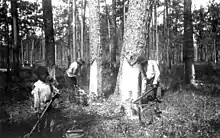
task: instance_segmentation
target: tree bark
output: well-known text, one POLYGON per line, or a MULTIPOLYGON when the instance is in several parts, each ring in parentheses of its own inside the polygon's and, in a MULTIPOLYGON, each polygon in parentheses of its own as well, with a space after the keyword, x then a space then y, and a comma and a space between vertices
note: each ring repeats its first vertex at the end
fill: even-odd
POLYGON ((102 72, 103 68, 102 63, 102 51, 103 47, 101 39, 100 24, 100 10, 99 0, 90 0, 89 2, 88 0, 89 12, 90 13, 89 20, 90 26, 89 30, 90 34, 89 42, 90 46, 90 85, 89 83, 90 94, 94 93, 96 97, 98 97, 103 96, 102 89, 102 72))
POLYGON ((51 0, 43 0, 43 4, 42 2, 43 8, 43 18, 44 24, 45 42, 45 55, 46 65, 51 76, 55 80, 56 80, 55 73, 55 44, 54 37, 53 20, 52 7, 51 0))
POLYGON ((184 67, 185 75, 185 82, 186 84, 190 84, 193 78, 193 73, 192 69, 194 56, 193 37, 193 29, 192 22, 191 7, 192 1, 190 0, 184 0, 184 52, 184 61, 185 69, 184 67))
POLYGON ((72 51, 72 47, 70 43, 70 34, 71 30, 70 17, 71 13, 70 15, 70 0, 68 0, 68 67, 71 63, 71 59, 72 51))
MULTIPOLYGON (((10 34, 9 30, 9 26, 8 22, 6 22, 5 29, 5 30, 7 33, 6 37, 7 43, 7 72, 6 77, 7 77, 6 81, 9 82, 11 81, 10 70, 11 65, 10 60, 10 47, 11 49, 9 39, 10 39, 9 32, 10 34)), ((6 1, 4 1, 4 5, 6 5, 6 1)))
POLYGON ((112 42, 111 47, 111 63, 114 64, 116 63, 116 58, 117 44, 116 29, 117 29, 116 22, 116 0, 112 0, 112 28, 111 26, 112 30, 111 28, 112 32, 112 35, 111 40, 112 38, 111 42, 112 40, 111 44, 112 42))
POLYGON ((125 20, 126 10, 125 12, 126 7, 125 0, 123 0, 123 6, 122 19, 122 23, 120 24, 122 24, 121 28, 122 34, 122 39, 124 36, 124 32, 125 20))
POLYGON ((171 68, 171 55, 170 40, 170 23, 169 10, 169 6, 168 6, 170 2, 170 0, 165 0, 166 10, 166 33, 167 31, 166 37, 166 41, 167 55, 167 63, 170 70, 171 68))
POLYGON ((72 35, 73 39, 73 46, 72 46, 70 51, 71 53, 71 62, 75 61, 77 59, 78 55, 77 54, 76 39, 76 0, 73 0, 72 8, 73 12, 72 22, 73 28, 73 37, 72 35))
POLYGON ((129 7, 126 25, 125 26, 124 40, 120 60, 120 64, 119 71, 117 79, 117 83, 115 91, 115 93, 120 95, 120 97, 121 105, 124 106, 126 112, 128 116, 132 116, 131 111, 132 108, 137 108, 131 102, 131 100, 135 100, 138 96, 138 77, 140 73, 140 67, 138 63, 137 64, 137 59, 141 56, 145 56, 145 48, 147 44, 146 39, 146 34, 147 30, 146 26, 147 22, 146 20, 148 15, 149 7, 149 0, 134 0, 129 2, 129 7))
POLYGON ((18 19, 17 4, 17 0, 12 0, 11 3, 12 20, 13 25, 12 23, 13 37, 13 44, 12 49, 15 49, 15 60, 14 60, 16 64, 15 69, 17 75, 19 76, 19 70, 20 66, 19 68, 20 62, 19 64, 20 50, 19 34, 18 23, 18 19))
MULTIPOLYGON (((213 48, 214 58, 213 58, 215 63, 218 61, 215 59, 217 59, 216 56, 216 36, 217 32, 216 34, 217 29, 218 21, 217 19, 213 19, 212 22, 212 29, 213 43, 213 48)), ((213 57, 213 53, 212 56, 213 57)))
POLYGON ((155 43, 154 41, 156 51, 155 56, 156 54, 155 59, 156 60, 158 61, 159 58, 158 57, 158 45, 157 41, 158 41, 157 37, 158 33, 157 26, 157 0, 154 0, 154 31, 155 31, 154 35, 154 39, 155 43))
POLYGON ((85 58, 85 52, 84 37, 84 33, 85 19, 85 12, 86 4, 86 0, 82 0, 81 7, 81 57, 84 58, 85 58))

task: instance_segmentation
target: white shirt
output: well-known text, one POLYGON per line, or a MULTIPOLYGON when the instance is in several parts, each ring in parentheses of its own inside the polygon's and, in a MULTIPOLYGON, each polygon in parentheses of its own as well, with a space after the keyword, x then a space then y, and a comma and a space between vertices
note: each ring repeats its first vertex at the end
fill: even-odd
POLYGON ((148 60, 147 70, 146 73, 147 79, 152 79, 154 76, 153 84, 157 84, 157 83, 159 80, 160 73, 159 68, 157 62, 158 61, 152 60, 148 60))
POLYGON ((66 72, 69 78, 70 77, 75 77, 77 75, 78 71, 77 71, 79 67, 80 66, 76 63, 78 62, 73 62, 73 64, 72 62, 66 72))
MULTIPOLYGON (((45 105, 46 101, 50 100, 52 97, 52 93, 50 87, 50 85, 41 81, 42 80, 38 80, 38 81, 34 83, 34 87, 35 86, 31 93, 34 97, 34 107, 43 110, 43 109, 45 105)), ((54 86, 53 85, 53 89, 55 93, 57 93, 60 91, 54 86)))

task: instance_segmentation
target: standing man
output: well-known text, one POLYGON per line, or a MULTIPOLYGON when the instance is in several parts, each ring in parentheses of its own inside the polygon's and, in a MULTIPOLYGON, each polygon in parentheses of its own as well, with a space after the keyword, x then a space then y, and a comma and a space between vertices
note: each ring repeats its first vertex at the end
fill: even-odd
POLYGON ((78 77, 80 74, 79 75, 81 67, 85 64, 84 60, 80 58, 78 58, 77 61, 74 62, 70 64, 69 68, 67 69, 64 75, 65 81, 68 88, 72 88, 77 85, 78 85, 78 77))

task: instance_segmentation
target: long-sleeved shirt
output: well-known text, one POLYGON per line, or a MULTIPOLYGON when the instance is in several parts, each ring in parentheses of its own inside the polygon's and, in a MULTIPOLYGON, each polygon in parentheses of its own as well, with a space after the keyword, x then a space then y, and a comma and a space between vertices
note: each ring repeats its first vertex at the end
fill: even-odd
MULTIPOLYGON (((34 88, 31 93, 33 95, 34 99, 34 108, 38 110, 43 110, 45 106, 45 103, 50 100, 51 100, 51 99, 53 95, 53 93, 52 93, 50 84, 46 83, 42 82, 44 81, 39 80, 38 81, 34 83, 34 88)), ((58 93, 59 91, 56 87, 52 85, 54 93, 58 93)))
POLYGON ((147 69, 145 74, 143 75, 148 79, 152 79, 154 76, 153 84, 157 84, 159 80, 160 73, 159 68, 157 62, 158 61, 152 60, 148 60, 147 69))
POLYGON ((66 72, 69 78, 70 77, 76 77, 78 73, 79 69, 79 64, 78 66, 77 62, 72 62, 74 63, 71 63, 69 67, 66 71, 66 72))

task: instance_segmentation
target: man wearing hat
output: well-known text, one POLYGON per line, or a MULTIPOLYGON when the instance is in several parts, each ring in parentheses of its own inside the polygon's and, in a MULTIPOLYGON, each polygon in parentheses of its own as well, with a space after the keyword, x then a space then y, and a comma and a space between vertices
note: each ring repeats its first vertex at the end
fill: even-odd
POLYGON ((77 61, 74 62, 70 64, 69 68, 67 69, 64 76, 67 86, 67 87, 72 88, 76 85, 78 85, 77 78, 79 74, 81 67, 86 63, 82 60, 84 59, 78 58, 77 61))
POLYGON ((161 112, 160 110, 159 112, 159 107, 158 103, 162 102, 157 98, 157 89, 159 86, 159 81, 160 73, 157 61, 155 60, 148 60, 148 59, 143 57, 139 57, 138 60, 141 66, 141 73, 143 77, 144 81, 144 92, 148 91, 149 87, 153 88, 153 92, 152 90, 144 99, 142 99, 141 103, 143 104, 154 103, 152 107, 151 112, 152 115, 149 122, 147 123, 151 124, 153 120, 153 114, 156 114, 158 117, 161 112))

